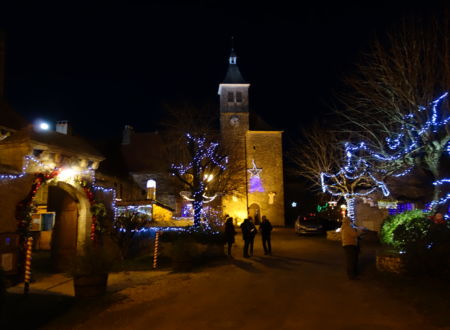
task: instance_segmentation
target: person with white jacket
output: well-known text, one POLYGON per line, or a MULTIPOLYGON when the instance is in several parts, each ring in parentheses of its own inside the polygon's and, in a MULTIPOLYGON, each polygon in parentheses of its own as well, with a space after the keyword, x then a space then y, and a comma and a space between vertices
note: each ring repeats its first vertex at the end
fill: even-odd
POLYGON ((359 245, 358 241, 361 233, 361 229, 353 226, 349 217, 344 217, 341 228, 340 232, 341 232, 342 245, 345 253, 346 262, 346 266, 348 278, 352 280, 357 279, 358 269, 358 265, 359 245))

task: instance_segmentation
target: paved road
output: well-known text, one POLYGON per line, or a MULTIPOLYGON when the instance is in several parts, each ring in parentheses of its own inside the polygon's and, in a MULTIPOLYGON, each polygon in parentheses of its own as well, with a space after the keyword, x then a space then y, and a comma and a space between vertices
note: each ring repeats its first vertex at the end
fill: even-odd
POLYGON ((290 229, 277 229, 273 235, 273 256, 263 256, 260 237, 255 240, 255 256, 250 259, 242 259, 241 238, 237 237, 238 245, 232 250, 236 258, 186 274, 162 274, 116 292, 112 303, 106 308, 92 307, 96 312, 69 315, 50 324, 46 329, 259 329, 365 329, 435 329, 420 311, 407 301, 396 298, 376 280, 374 267, 369 265, 374 251, 369 247, 364 248, 362 259, 366 264, 360 281, 348 281, 345 275, 343 263, 343 252, 338 242, 332 242, 320 237, 297 237, 290 229))

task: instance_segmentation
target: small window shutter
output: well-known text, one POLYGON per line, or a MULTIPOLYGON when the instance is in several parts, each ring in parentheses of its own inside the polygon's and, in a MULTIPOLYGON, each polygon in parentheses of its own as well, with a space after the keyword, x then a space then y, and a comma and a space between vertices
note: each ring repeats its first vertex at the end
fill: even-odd
POLYGON ((241 103, 242 101, 242 92, 236 92, 236 102, 241 103))

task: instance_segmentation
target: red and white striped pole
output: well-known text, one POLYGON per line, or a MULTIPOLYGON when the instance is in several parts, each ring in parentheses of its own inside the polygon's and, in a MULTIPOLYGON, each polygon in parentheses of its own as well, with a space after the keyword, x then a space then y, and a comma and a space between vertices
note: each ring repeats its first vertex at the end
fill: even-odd
POLYGON ((159 240, 160 232, 158 231, 156 232, 155 241, 154 249, 153 264, 153 269, 156 269, 157 267, 158 252, 159 244, 159 240))
POLYGON ((28 294, 31 277, 31 268, 32 250, 33 238, 28 236, 27 241, 26 255, 25 262, 25 268, 24 285, 25 283, 24 290, 24 294, 28 294))

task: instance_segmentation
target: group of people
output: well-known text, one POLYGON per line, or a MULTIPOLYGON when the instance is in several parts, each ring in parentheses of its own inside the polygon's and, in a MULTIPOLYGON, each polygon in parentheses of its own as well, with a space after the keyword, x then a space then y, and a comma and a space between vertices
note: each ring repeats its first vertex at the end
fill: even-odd
MULTIPOLYGON (((347 277, 352 280, 357 279, 358 271, 359 240, 361 235, 366 230, 363 228, 354 226, 348 217, 344 217, 341 228, 342 245, 345 253, 347 277)), ((243 252, 243 257, 246 258, 253 256, 254 239, 257 233, 257 229, 251 217, 245 219, 240 226, 244 243, 243 252)), ((261 233, 263 249, 265 255, 271 255, 271 232, 273 228, 269 220, 263 215, 259 230, 261 233)), ((233 222, 233 218, 227 216, 226 219, 224 232, 228 248, 228 255, 231 256, 232 245, 235 243, 235 235, 237 234, 233 222)))
MULTIPOLYGON (((246 258, 253 256, 254 239, 257 233, 256 227, 251 217, 244 220, 240 226, 244 243, 243 252, 243 257, 246 258)), ((271 232, 273 228, 271 222, 265 217, 267 216, 262 216, 262 219, 259 230, 261 232, 262 242, 263 247, 265 255, 271 255, 272 252, 271 247, 271 232)), ((228 255, 231 256, 232 245, 235 241, 235 237, 236 233, 232 217, 227 217, 225 224, 225 236, 228 247, 228 255)))

